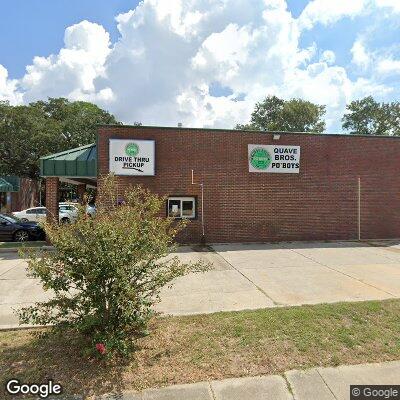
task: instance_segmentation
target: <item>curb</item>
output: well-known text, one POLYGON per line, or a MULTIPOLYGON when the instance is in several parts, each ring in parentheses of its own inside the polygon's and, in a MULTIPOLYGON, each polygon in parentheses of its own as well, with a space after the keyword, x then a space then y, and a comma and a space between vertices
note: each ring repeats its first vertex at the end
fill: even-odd
POLYGON ((39 329, 51 327, 53 325, 22 325, 16 324, 14 325, 6 325, 0 326, 0 332, 12 331, 16 330, 21 331, 19 330, 24 330, 39 329))
MULTIPOLYGON (((377 372, 379 377, 372 379, 371 385, 379 385, 384 383, 389 386, 396 385, 397 381, 396 371, 400 365, 398 360, 373 363, 367 363, 350 365, 328 366, 323 367, 317 366, 305 369, 294 369, 285 371, 279 374, 274 374, 247 376, 227 378, 217 380, 213 379, 191 383, 184 383, 166 386, 148 388, 140 391, 132 390, 118 390, 103 394, 95 394, 89 399, 102 400, 136 400, 157 399, 172 400, 183 399, 187 400, 204 399, 234 399, 251 398, 243 395, 247 392, 255 393, 257 398, 269 399, 326 398, 339 398, 338 394, 345 386, 345 392, 350 389, 350 384, 362 385, 366 379, 371 379, 371 367, 377 372), (389 379, 382 379, 384 373, 389 373, 389 379), (325 372, 331 376, 327 383, 325 372), (310 393, 317 393, 317 396, 310 397, 310 393)), ((83 394, 66 395, 54 396, 50 395, 49 400, 83 400, 89 398, 83 394)), ((29 400, 40 400, 37 398, 29 398, 29 400)))
POLYGON ((54 247, 52 246, 42 246, 40 247, 16 247, 4 248, 0 248, 0 254, 5 253, 17 253, 21 250, 37 250, 50 251, 54 249, 54 247))

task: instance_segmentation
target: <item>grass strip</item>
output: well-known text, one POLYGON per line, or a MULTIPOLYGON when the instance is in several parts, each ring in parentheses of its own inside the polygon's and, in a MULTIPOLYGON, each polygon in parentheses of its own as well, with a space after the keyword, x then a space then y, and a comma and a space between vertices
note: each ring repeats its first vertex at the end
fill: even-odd
POLYGON ((46 334, 46 330, 0 331, 0 379, 2 383, 11 377, 18 378, 25 382, 42 382, 49 378, 62 385, 66 394, 76 393, 90 395, 122 390, 139 389, 215 379, 266 374, 276 374, 292 369, 395 360, 400 360, 400 300, 387 300, 350 303, 328 304, 234 312, 226 312, 204 315, 158 318, 151 323, 151 334, 139 340, 137 350, 129 360, 107 360, 89 359, 82 352, 82 339, 71 333, 65 333, 61 336, 46 334))

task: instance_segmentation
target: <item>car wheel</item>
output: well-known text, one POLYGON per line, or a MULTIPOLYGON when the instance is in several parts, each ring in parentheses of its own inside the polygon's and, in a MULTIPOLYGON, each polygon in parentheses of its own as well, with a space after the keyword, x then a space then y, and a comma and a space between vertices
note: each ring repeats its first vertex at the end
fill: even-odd
POLYGON ((28 222, 30 221, 26 218, 21 218, 20 221, 23 222, 28 222))
POLYGON ((65 217, 61 219, 61 223, 65 224, 70 223, 70 219, 66 217, 65 217))
POLYGON ((18 231, 14 233, 14 241, 20 242, 24 242, 28 240, 29 238, 29 233, 27 231, 23 230, 18 230, 18 231))

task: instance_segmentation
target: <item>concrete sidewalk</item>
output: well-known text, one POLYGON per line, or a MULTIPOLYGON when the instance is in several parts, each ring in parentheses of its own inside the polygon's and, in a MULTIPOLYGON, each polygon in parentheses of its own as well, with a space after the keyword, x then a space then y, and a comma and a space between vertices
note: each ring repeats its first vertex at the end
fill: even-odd
POLYGON ((350 399, 350 385, 400 385, 400 361, 373 364, 366 364, 351 366, 342 366, 334 368, 317 368, 306 370, 295 370, 287 372, 282 376, 278 375, 255 377, 249 377, 197 383, 184 385, 177 385, 159 389, 149 389, 142 392, 129 392, 105 395, 97 398, 103 400, 219 400, 346 400, 350 399))
MULTIPOLYGON (((302 242, 227 244, 214 245, 207 249, 200 249, 195 246, 181 246, 177 251, 176 255, 185 262, 202 260, 213 264, 214 269, 203 274, 192 274, 176 279, 172 288, 165 287, 161 292, 161 303, 157 304, 156 309, 164 314, 177 315, 186 315, 263 308, 349 301, 381 300, 400 297, 400 241, 375 241, 371 243, 359 242, 302 242)), ((18 319, 13 310, 50 298, 52 293, 43 291, 39 281, 26 276, 26 262, 14 254, 0 253, 0 329, 18 327, 18 319)))
POLYGON ((212 261, 215 269, 204 274, 190 275, 178 278, 171 289, 165 288, 161 294, 161 302, 156 309, 166 314, 181 315, 285 306, 296 306, 308 304, 331 303, 349 301, 381 300, 400 297, 400 246, 398 241, 377 241, 373 243, 335 241, 337 242, 297 242, 214 244, 209 252, 196 252, 189 247, 181 247, 177 255, 185 261, 201 260, 212 261))

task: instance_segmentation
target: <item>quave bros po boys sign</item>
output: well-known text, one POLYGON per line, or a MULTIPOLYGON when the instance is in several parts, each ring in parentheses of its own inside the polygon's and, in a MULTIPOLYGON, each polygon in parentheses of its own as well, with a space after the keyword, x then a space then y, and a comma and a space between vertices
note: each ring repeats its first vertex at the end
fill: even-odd
POLYGON ((300 167, 300 146, 265 145, 248 144, 248 152, 249 172, 283 173, 299 173, 300 167))

